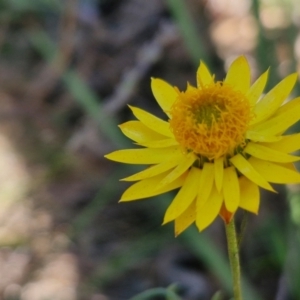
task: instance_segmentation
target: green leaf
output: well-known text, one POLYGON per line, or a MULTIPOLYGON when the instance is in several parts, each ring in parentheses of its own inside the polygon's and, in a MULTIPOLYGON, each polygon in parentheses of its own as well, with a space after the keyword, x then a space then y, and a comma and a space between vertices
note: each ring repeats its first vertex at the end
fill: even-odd
POLYGON ((224 295, 222 291, 217 291, 213 296, 211 299, 212 300, 223 300, 224 299, 224 295))

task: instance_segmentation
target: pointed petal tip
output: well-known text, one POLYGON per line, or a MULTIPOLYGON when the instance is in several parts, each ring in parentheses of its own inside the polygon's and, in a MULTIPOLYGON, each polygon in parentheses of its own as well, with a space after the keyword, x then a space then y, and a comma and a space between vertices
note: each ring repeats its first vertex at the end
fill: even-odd
POLYGON ((176 230, 175 228, 174 233, 175 238, 176 238, 184 231, 176 230))
POLYGON ((155 83, 160 79, 153 77, 151 77, 151 88, 153 91, 153 85, 155 85, 155 83))
POLYGON ((295 72, 293 73, 292 73, 284 77, 283 80, 289 77, 292 83, 293 82, 295 82, 291 84, 295 85, 298 78, 298 74, 299 73, 295 72))
POLYGON ((270 191, 272 192, 278 194, 278 190, 277 192, 274 188, 273 190, 270 191))
POLYGON ((196 73, 197 83, 197 87, 200 88, 213 82, 214 82, 214 76, 211 74, 209 69, 205 63, 201 60, 200 59, 200 63, 196 73))
POLYGON ((172 220, 167 220, 165 217, 161 225, 161 226, 165 225, 171 221, 172 220))
POLYGON ((251 73, 250 66, 246 57, 242 55, 243 56, 239 56, 235 59, 232 62, 229 66, 224 82, 231 85, 244 94, 246 94, 248 91, 250 87, 250 81, 251 73))
POLYGON ((225 204, 226 208, 228 211, 228 212, 231 216, 231 217, 237 212, 238 208, 238 205, 236 208, 232 209, 233 208, 229 208, 226 206, 226 202, 225 204))
POLYGON ((271 192, 278 194, 278 192, 271 186, 269 182, 268 182, 270 186, 270 188, 269 189, 263 188, 271 192))
POLYGON ((127 202, 137 200, 143 200, 141 199, 132 198, 124 197, 122 196, 120 200, 117 202, 120 203, 127 202))
POLYGON ((237 154, 228 160, 230 160, 230 161, 239 172, 243 174, 250 180, 259 186, 263 188, 272 192, 276 192, 267 180, 259 174, 249 162, 248 160, 244 158, 241 154, 237 154))
POLYGON ((124 203, 134 201, 143 200, 146 198, 141 199, 137 198, 133 198, 125 197, 123 198, 122 198, 117 202, 120 203, 124 203))
POLYGON ((196 224, 199 231, 199 233, 203 232, 203 230, 207 228, 210 224, 204 226, 201 224, 196 224))
POLYGON ((103 157, 110 160, 114 161, 115 160, 111 159, 111 155, 115 152, 110 152, 112 153, 105 154, 103 157))
POLYGON ((206 221, 207 222, 202 222, 198 220, 198 223, 196 220, 196 225, 199 231, 200 232, 201 232, 210 226, 215 220, 217 216, 208 222, 206 221))
POLYGON ((129 104, 127 104, 127 106, 133 113, 133 111, 135 107, 129 104))
POLYGON ((120 203, 130 201, 126 199, 126 197, 121 196, 121 199, 117 202, 120 203))
POLYGON ((208 70, 206 63, 202 60, 200 58, 199 69, 201 65, 204 65, 208 70))
POLYGON ((245 55, 241 55, 239 56, 238 56, 232 61, 231 66, 234 62, 235 63, 239 62, 243 64, 245 63, 249 65, 249 63, 247 57, 245 55))
POLYGON ((151 81, 157 81, 155 80, 164 81, 163 79, 155 77, 150 77, 151 81))

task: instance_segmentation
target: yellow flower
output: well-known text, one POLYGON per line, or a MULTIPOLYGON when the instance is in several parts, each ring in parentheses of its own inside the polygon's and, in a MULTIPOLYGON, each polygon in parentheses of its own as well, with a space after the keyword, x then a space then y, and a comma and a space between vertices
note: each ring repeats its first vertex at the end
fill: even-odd
POLYGON ((127 122, 119 126, 123 133, 142 148, 116 151, 107 155, 107 159, 130 164, 147 164, 152 166, 122 180, 127 181, 138 181, 127 189, 121 197, 121 202, 143 199, 181 188, 166 211, 163 224, 175 220, 175 234, 178 235, 194 222, 200 231, 211 224, 219 214, 228 223, 238 208, 257 214, 260 200, 259 187, 271 191, 275 191, 269 183, 300 183, 300 175, 292 164, 300 159, 290 154, 300 148, 300 134, 282 135, 286 130, 300 119, 300 97, 283 104, 298 79, 296 73, 290 75, 285 78, 264 96, 262 94, 268 78, 268 70, 264 73, 250 86, 250 65, 244 56, 239 56, 230 67, 224 81, 215 81, 205 64, 201 62, 197 72, 197 88, 190 85, 182 92, 160 79, 152 79, 152 91, 158 103, 168 118, 167 122, 139 108, 130 107, 137 120, 127 122))

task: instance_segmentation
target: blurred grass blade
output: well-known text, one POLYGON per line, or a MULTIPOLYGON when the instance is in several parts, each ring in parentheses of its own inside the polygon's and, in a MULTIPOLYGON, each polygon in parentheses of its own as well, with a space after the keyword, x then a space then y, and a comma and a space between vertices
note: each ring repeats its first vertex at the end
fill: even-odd
POLYGON ((63 9, 63 5, 62 1, 56 0, 29 0, 31 1, 23 0, 6 0, 5 2, 13 9, 25 11, 38 11, 40 10, 47 11, 51 10, 59 12, 63 9))
POLYGON ((63 79, 69 90, 78 104, 80 104, 85 111, 97 124, 103 133, 118 147, 124 147, 128 142, 121 133, 118 127, 117 123, 112 116, 103 113, 101 109, 102 107, 97 96, 87 85, 83 80, 81 80, 77 73, 73 71, 68 71, 63 75, 63 79))
POLYGON ((181 300, 181 298, 177 295, 171 289, 167 288, 154 288, 145 291, 129 299, 130 300, 150 300, 154 298, 152 297, 165 297, 166 300, 181 300))
POLYGON ((72 227, 71 231, 68 235, 72 238, 75 238, 77 236, 91 224, 100 212, 107 205, 108 201, 112 199, 120 191, 115 188, 116 183, 123 173, 123 168, 121 172, 119 167, 113 174, 109 174, 105 183, 98 191, 95 196, 91 201, 80 213, 71 223, 72 227))
MULTIPOLYGON (((278 63, 276 56, 276 41, 273 39, 267 38, 265 33, 265 29, 264 29, 260 19, 260 8, 261 0, 253 0, 252 7, 253 14, 256 20, 258 27, 258 38, 257 51, 256 49, 257 55, 257 59, 259 68, 263 72, 267 70, 270 67, 275 70, 276 70, 278 63)), ((278 72, 273 71, 269 73, 269 76, 267 85, 267 89, 273 86, 280 81, 280 77, 278 76, 278 72)))
MULTIPOLYGON (((68 70, 61 76, 69 91, 73 96, 75 101, 83 108, 89 117, 95 121, 103 133, 118 147, 123 147, 128 143, 121 134, 118 128, 117 122, 110 116, 102 112, 102 106, 99 98, 93 91, 80 77, 74 70, 68 70)), ((57 48, 46 33, 42 31, 36 31, 29 35, 30 40, 35 48, 44 58, 50 66, 52 61, 57 54, 57 48)))
POLYGON ((167 0, 168 5, 171 11, 175 18, 177 23, 185 42, 187 48, 194 64, 198 66, 200 59, 204 61, 209 65, 209 60, 203 47, 201 41, 200 36, 197 31, 195 24, 188 10, 186 1, 178 0, 167 0))
POLYGON ((110 256, 106 260, 105 265, 102 264, 98 266, 94 273, 90 276, 86 285, 90 287, 91 286, 99 288, 104 288, 111 282, 117 278, 123 275, 126 271, 130 270, 134 266, 140 263, 145 259, 157 252, 165 246, 167 240, 166 235, 158 235, 156 231, 149 234, 145 234, 140 238, 131 240, 121 248, 116 251, 112 252, 110 256), (155 241, 155 243, 149 243, 149 241, 155 241))
POLYGON ((211 300, 224 300, 224 296, 222 292, 221 291, 217 291, 213 296, 211 300))
POLYGON ((300 287, 299 283, 300 277, 300 267, 299 269, 300 261, 299 255, 300 243, 300 196, 299 189, 295 188, 289 188, 288 198, 290 206, 291 219, 292 225, 291 223, 289 227, 288 238, 288 247, 285 264, 284 276, 287 280, 287 287, 295 299, 300 299, 300 287))

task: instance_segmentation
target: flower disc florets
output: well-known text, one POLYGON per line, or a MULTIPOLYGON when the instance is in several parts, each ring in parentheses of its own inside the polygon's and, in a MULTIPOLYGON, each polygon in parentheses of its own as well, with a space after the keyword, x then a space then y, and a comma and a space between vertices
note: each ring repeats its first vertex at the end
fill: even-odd
POLYGON ((186 92, 181 93, 173 105, 170 112, 171 117, 170 121, 170 125, 174 135, 179 144, 189 151, 193 151, 196 154, 206 157, 210 160, 218 158, 224 155, 234 155, 235 149, 245 146, 245 135, 251 116, 251 108, 248 100, 246 96, 229 85, 222 82, 216 82, 198 89, 189 87, 186 92))

